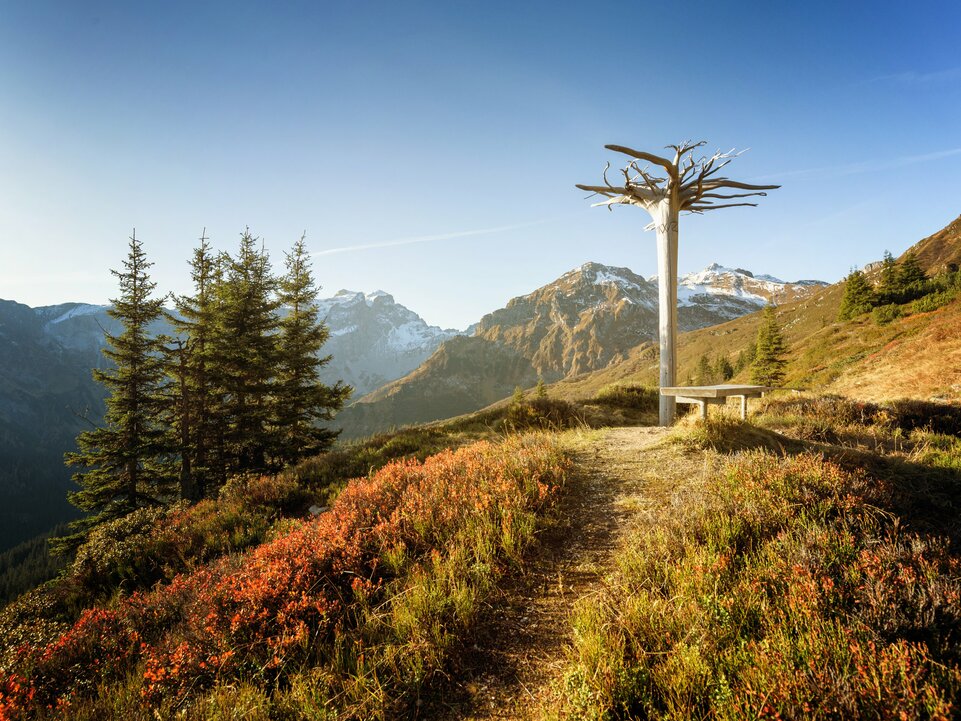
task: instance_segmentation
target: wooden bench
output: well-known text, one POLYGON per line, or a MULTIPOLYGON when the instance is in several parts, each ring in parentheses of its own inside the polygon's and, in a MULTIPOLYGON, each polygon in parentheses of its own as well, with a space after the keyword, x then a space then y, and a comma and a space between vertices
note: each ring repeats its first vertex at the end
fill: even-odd
POLYGON ((741 419, 747 419, 747 398, 760 397, 771 388, 765 386, 751 385, 712 385, 710 386, 675 387, 665 387, 660 389, 661 395, 674 396, 679 403, 699 404, 701 418, 707 419, 707 408, 709 404, 725 404, 729 397, 737 397, 741 399, 740 408, 741 419))

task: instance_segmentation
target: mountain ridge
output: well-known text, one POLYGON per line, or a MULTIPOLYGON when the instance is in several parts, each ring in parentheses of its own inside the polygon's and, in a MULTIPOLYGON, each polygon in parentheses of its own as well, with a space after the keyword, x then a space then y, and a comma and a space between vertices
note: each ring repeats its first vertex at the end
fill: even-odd
MULTIPOLYGON (((628 357, 629 352, 640 343, 657 339, 657 284, 626 268, 587 262, 529 293, 509 300, 504 307, 487 314, 474 326, 473 336, 445 342, 419 368, 357 400, 338 416, 346 437, 362 436, 397 425, 431 421, 476 410, 509 395, 515 386, 531 387, 540 377, 548 383, 593 372, 628 357)), ((719 323, 749 313, 782 295, 801 299, 826 283, 814 281, 804 285, 754 278, 753 274, 713 264, 704 270, 681 277, 678 318, 681 330, 689 330, 719 323)))

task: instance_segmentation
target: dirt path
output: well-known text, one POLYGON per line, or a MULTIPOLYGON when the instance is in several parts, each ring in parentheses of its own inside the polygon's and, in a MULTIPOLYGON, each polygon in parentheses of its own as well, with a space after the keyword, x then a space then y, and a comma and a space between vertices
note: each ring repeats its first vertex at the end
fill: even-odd
POLYGON ((576 600, 597 591, 613 565, 613 556, 623 535, 636 524, 650 519, 656 506, 665 503, 665 494, 672 486, 680 464, 656 462, 655 456, 684 454, 674 446, 659 445, 666 429, 646 427, 632 427, 582 433, 566 437, 578 467, 559 509, 559 522, 541 537, 538 553, 524 573, 511 578, 494 601, 481 635, 460 661, 456 679, 451 679, 440 699, 424 707, 421 717, 468 721, 529 718, 532 711, 548 696, 562 672, 570 631, 570 613, 576 600))

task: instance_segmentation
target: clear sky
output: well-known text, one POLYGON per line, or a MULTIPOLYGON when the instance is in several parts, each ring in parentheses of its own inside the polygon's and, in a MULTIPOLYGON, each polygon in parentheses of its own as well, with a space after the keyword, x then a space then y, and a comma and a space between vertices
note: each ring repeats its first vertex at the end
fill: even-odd
POLYGON ((620 161, 602 146, 614 142, 654 151, 687 138, 706 139, 714 147, 752 149, 728 168, 735 179, 784 183, 759 205, 681 218, 680 271, 692 271, 714 261, 788 278, 839 279, 850 268, 903 249, 961 214, 961 4, 954 1, 789 2, 459 2, 60 2, 0 0, 0 296, 35 306, 67 301, 104 302, 116 292, 109 268, 120 266, 132 227, 137 227, 162 291, 188 292, 187 259, 203 227, 217 248, 232 250, 245 225, 263 238, 276 263, 304 229, 323 291, 384 289, 434 324, 463 328, 481 315, 589 260, 655 272, 654 239, 643 211, 592 209, 573 183, 596 183, 607 160, 620 161))

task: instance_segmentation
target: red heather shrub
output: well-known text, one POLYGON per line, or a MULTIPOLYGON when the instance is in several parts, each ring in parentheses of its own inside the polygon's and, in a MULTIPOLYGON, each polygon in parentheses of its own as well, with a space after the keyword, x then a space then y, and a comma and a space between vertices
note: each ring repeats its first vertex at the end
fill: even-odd
POLYGON ((560 457, 548 439, 528 435, 496 445, 484 441, 459 450, 442 452, 422 462, 398 460, 368 478, 351 481, 328 512, 241 556, 225 558, 146 593, 134 594, 115 611, 91 610, 55 643, 43 649, 24 648, 18 669, 9 669, 0 695, 0 719, 29 703, 51 704, 72 694, 91 694, 95 681, 123 676, 142 660, 145 699, 152 704, 174 697, 182 700, 216 680, 240 674, 275 682, 288 662, 305 661, 347 621, 345 612, 358 591, 368 595, 379 588, 383 580, 380 559, 383 552, 403 543, 411 555, 438 550, 457 532, 484 517, 500 526, 521 510, 535 510, 547 500, 564 473, 560 457))

